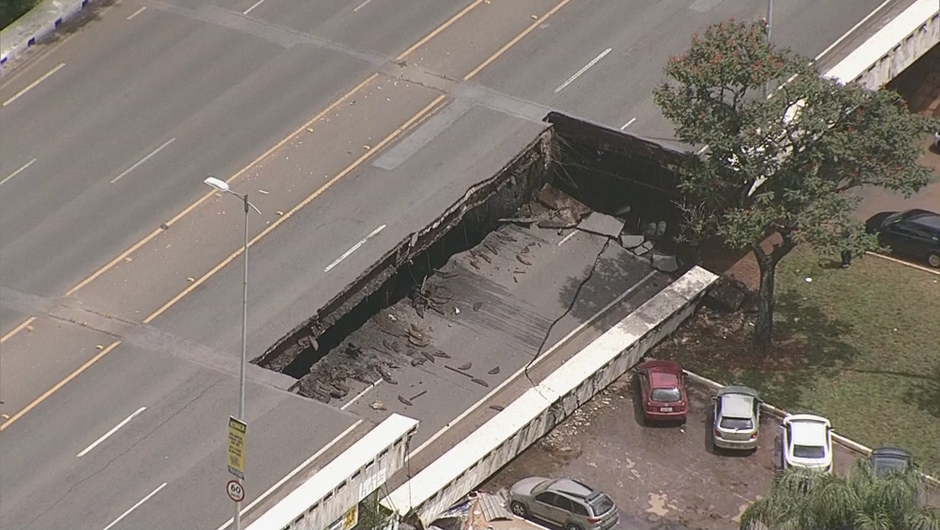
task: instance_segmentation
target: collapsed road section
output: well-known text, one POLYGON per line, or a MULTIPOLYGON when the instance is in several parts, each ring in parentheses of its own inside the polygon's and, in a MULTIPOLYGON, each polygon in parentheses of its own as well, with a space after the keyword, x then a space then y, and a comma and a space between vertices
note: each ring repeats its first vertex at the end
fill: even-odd
MULTIPOLYGON (((504 378, 506 370, 515 370, 537 358, 568 333, 594 319, 597 313, 618 301, 622 310, 639 305, 669 281, 668 274, 680 268, 675 257, 658 252, 656 242, 666 236, 665 220, 638 215, 630 204, 650 204, 650 198, 624 185, 631 180, 606 168, 592 175, 581 155, 570 165, 559 159, 559 152, 570 153, 572 145, 550 127, 497 174, 475 186, 427 228, 404 241, 323 308, 254 362, 297 378, 296 392, 329 403, 337 400, 351 407, 355 393, 382 383, 393 388, 408 380, 410 387, 358 406, 383 411, 391 399, 407 408, 428 395, 427 381, 401 374, 406 366, 425 371, 424 365, 434 365, 465 385, 487 388, 504 378), (474 352, 472 359, 454 357, 468 348, 474 352)), ((584 143, 582 131, 576 141, 584 143)))

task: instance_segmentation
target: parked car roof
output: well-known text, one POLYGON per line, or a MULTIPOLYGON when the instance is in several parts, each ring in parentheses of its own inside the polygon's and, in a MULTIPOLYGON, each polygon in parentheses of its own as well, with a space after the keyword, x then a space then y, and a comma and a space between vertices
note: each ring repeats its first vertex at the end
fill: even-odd
POLYGON ((818 445, 819 441, 826 441, 826 432, 830 422, 824 418, 818 416, 806 414, 788 416, 784 421, 790 425, 791 438, 793 443, 797 445, 818 445))
POLYGON ((650 372, 650 386, 654 388, 673 388, 678 386, 678 378, 675 374, 659 372, 650 372))
POLYGON ((552 481, 547 489, 558 491, 577 497, 586 498, 592 496, 594 492, 590 487, 571 479, 563 478, 552 481))
POLYGON ((869 460, 877 475, 889 471, 902 470, 911 464, 913 460, 912 455, 904 449, 893 447, 880 447, 872 450, 869 460))
POLYGON ((721 415, 725 417, 738 418, 751 418, 753 414, 753 409, 754 397, 738 393, 727 393, 719 397, 721 400, 721 415))
POLYGON ((755 399, 759 399, 759 395, 757 391, 751 388, 746 386, 736 385, 728 385, 718 390, 717 394, 719 397, 728 394, 741 394, 745 395, 750 396, 755 399))

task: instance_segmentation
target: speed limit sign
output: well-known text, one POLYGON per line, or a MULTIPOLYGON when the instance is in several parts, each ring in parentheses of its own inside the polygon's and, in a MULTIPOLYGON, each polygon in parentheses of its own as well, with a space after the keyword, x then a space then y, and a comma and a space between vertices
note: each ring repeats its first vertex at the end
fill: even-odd
POLYGON ((242 485, 236 480, 230 480, 227 484, 227 493, 230 498, 235 502, 240 502, 244 499, 245 491, 242 485))

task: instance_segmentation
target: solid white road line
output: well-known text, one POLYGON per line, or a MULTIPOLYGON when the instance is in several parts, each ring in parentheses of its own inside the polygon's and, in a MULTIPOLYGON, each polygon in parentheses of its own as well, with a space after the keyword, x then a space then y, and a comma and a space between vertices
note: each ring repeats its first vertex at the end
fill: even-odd
POLYGON ((578 230, 573 230, 573 231, 562 239, 558 244, 558 246, 561 246, 570 239, 575 236, 578 232, 578 230))
POLYGON ((4 108, 22 96, 30 90, 49 77, 65 66, 65 62, 60 64, 21 90, 2 104, 4 108))
POLYGON ((247 15, 253 10, 262 4, 266 0, 258 0, 258 1, 242 13, 244 14, 242 15, 247 15))
POLYGON ((622 126, 620 128, 621 131, 625 130, 628 127, 635 122, 637 118, 635 117, 632 118, 622 126))
MULTIPOLYGON (((305 468, 317 458, 327 451, 361 424, 365 420, 359 419, 353 424, 297 467, 267 490, 260 496, 242 509, 241 514, 244 515, 259 503, 268 497, 273 492, 305 468)), ((228 521, 218 528, 218 530, 225 530, 234 522, 232 517, 228 521)))
POLYGON ((131 20, 141 13, 145 10, 146 10, 146 6, 142 6, 133 13, 126 18, 127 21, 131 20))
POLYGON ((110 181, 111 185, 115 183, 122 178, 157 154, 176 140, 175 136, 169 140, 149 154, 129 168, 110 181))
POLYGON ((612 48, 608 48, 593 59, 553 91, 556 94, 563 90, 608 54, 612 51, 612 48))
POLYGON ((353 246, 325 268, 324 271, 325 273, 330 271, 362 246, 372 238, 374 237, 387 227, 383 224, 374 230, 368 235, 353 246))
POLYGON ((32 165, 38 159, 34 158, 33 159, 0 181, 0 185, 5 183, 32 165))
POLYGON ((146 407, 141 407, 93 443, 76 456, 80 458, 89 452, 112 435, 118 430, 129 422, 134 418, 146 410, 146 407))
POLYGON ((373 0, 365 0, 355 8, 353 9, 355 10, 352 11, 357 12, 362 8, 369 4, 373 0))
POLYGON ((125 512, 119 517, 102 530, 108 530, 117 524, 137 508, 152 497, 166 486, 168 484, 165 482, 162 484, 136 504, 129 509, 125 512))
POLYGON ((652 277, 656 275, 657 271, 651 271, 638 282, 605 306, 586 321, 578 326, 550 348, 539 355, 531 364, 522 367, 469 408, 448 423, 408 455, 408 459, 414 458, 419 453, 474 411, 485 403, 506 386, 514 381, 525 372, 527 368, 531 368, 551 355, 557 349, 564 345, 575 335, 592 325, 613 307, 646 283, 652 277))
POLYGON ((354 397, 340 408, 340 410, 345 410, 359 399, 364 396, 367 392, 379 385, 384 379, 378 379, 354 397))

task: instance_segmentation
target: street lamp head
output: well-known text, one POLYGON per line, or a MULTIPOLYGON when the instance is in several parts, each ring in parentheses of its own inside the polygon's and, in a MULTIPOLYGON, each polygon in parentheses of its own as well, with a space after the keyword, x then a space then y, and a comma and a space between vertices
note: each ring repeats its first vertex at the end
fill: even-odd
POLYGON ((204 183, 213 188, 222 192, 231 192, 230 185, 226 182, 222 180, 212 176, 205 178, 204 183))

